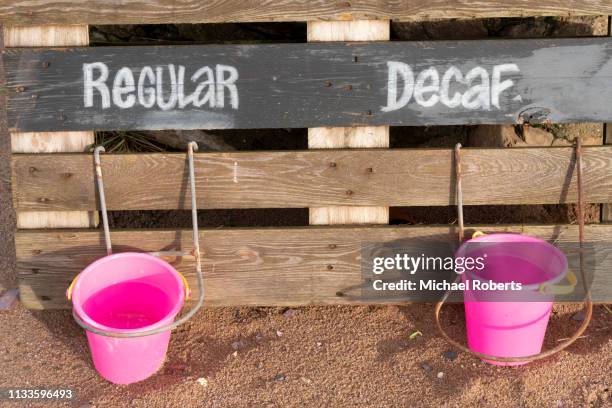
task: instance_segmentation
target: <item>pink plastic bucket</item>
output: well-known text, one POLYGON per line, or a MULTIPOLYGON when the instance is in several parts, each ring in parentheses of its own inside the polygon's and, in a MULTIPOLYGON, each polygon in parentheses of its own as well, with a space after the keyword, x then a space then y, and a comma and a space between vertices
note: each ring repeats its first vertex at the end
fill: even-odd
MULTIPOLYGON (((568 271, 567 259, 560 250, 547 242, 533 237, 516 234, 490 234, 477 237, 467 241, 457 250, 456 257, 478 257, 486 255, 483 269, 479 271, 474 269, 465 272, 462 276, 463 282, 471 281, 470 289, 464 290, 464 301, 468 346, 473 351, 497 357, 517 357, 534 355, 541 352, 543 342, 553 302, 553 294, 544 294, 539 290, 544 286, 553 285, 563 280, 568 271), (473 283, 476 279, 482 282, 494 281, 498 283, 519 282, 523 285, 521 291, 497 291, 491 292, 475 291, 473 283)), ((499 362, 482 360, 495 365, 521 365, 527 362, 499 362)))
MULTIPOLYGON (((80 273, 72 289, 72 300, 74 311, 85 323, 102 330, 123 333, 153 329, 172 323, 184 304, 185 296, 185 287, 181 276, 170 264, 151 255, 140 253, 122 253, 104 257, 91 264, 80 273)), ((95 368, 104 379, 117 384, 128 384, 143 380, 155 373, 163 365, 170 338, 170 329, 166 332, 143 337, 123 338, 109 337, 86 332, 95 368)))

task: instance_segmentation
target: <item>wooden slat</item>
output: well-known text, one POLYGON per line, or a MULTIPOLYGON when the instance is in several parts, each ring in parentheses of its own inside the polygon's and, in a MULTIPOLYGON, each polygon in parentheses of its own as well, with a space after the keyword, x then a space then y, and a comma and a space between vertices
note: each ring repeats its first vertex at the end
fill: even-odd
POLYGON ((21 229, 58 228, 67 228, 94 227, 98 225, 99 219, 97 212, 79 211, 19 211, 16 215, 16 228, 21 229))
MULTIPOLYGON (((602 222, 612 222, 612 203, 606 203, 602 205, 602 222)), ((607 123, 604 128, 605 140, 605 144, 612 145, 612 123, 607 123)))
MULTIPOLYGON (((612 222, 612 203, 606 203, 602 205, 601 211, 601 218, 602 222, 612 222)), ((612 145, 612 123, 606 123, 604 126, 604 144, 608 144, 612 145)), ((612 18, 610 15, 608 18, 608 35, 612 37, 612 18)))
POLYGON ((84 152, 88 150, 94 142, 93 132, 85 131, 78 132, 44 132, 22 133, 11 133, 11 147, 13 153, 46 153, 69 152, 84 152))
POLYGON ((42 22, 46 25, 34 25, 16 26, 14 25, 4 26, 4 42, 6 47, 56 47, 79 46, 87 46, 89 43, 89 34, 87 25, 79 24, 73 24, 74 21, 66 25, 50 25, 49 22, 42 22))
MULTIPOLYGON (((325 128, 317 127, 308 129, 308 147, 312 149, 331 148, 389 148, 389 127, 383 126, 375 127, 358 127, 325 128)), ((359 20, 343 22, 328 22, 312 21, 307 24, 307 41, 312 42, 343 41, 388 41, 390 37, 390 22, 386 20, 359 20)), ((315 207, 309 208, 309 224, 314 225, 369 224, 388 224, 389 218, 389 207, 368 207, 364 206, 354 207, 346 207, 334 206, 332 207, 315 207)))
MULTIPOLYGON (((3 26, 4 47, 40 47, 83 46, 89 43, 88 25, 69 25, 65 26, 48 25, 44 26, 3 26)), ((12 153, 43 153, 66 152, 84 152, 94 141, 94 133, 90 131, 82 131, 78 132, 62 132, 10 133, 12 153)), ((72 228, 93 226, 97 225, 97 213, 78 211, 58 211, 46 212, 28 211, 26 212, 17 212, 16 223, 18 228, 72 228)))
MULTIPOLYGON (((456 228, 447 226, 415 227, 396 227, 386 226, 362 227, 335 226, 290 228, 205 230, 201 233, 207 304, 217 306, 254 305, 293 305, 358 303, 362 284, 361 265, 362 243, 388 243, 409 238, 440 241, 452 243, 456 240, 456 228)), ((23 286, 29 288, 22 297, 22 301, 29 308, 66 308, 65 291, 73 277, 94 260, 105 255, 101 231, 26 231, 18 232, 16 238, 17 268, 23 286)), ((190 230, 173 230, 112 231, 114 251, 151 251, 190 248, 192 243, 190 230)), ((612 268, 612 245, 604 245, 612 240, 612 226, 600 224, 587 226, 586 231, 587 242, 599 243, 591 256, 596 260, 593 296, 596 301, 605 300, 610 283, 602 280, 609 279, 612 268)), ((514 231, 562 242, 577 242, 577 226, 514 226, 477 227, 485 231, 514 231)), ((194 285, 194 265, 191 257, 168 260, 194 285)), ((573 264, 577 253, 567 253, 573 264)))
POLYGON ((201 1, 197 0, 149 0, 145 2, 138 0, 92 0, 88 1, 68 0, 34 0, 26 1, 0 0, 0 20, 13 24, 49 24, 53 23, 70 24, 75 22, 91 24, 136 24, 283 21, 384 19, 405 20, 435 18, 462 18, 589 15, 599 14, 603 15, 612 14, 612 6, 608 0, 544 0, 536 2, 525 0, 467 1, 461 0, 419 0, 407 1, 373 0, 332 1, 324 0, 270 0, 266 1, 248 0, 201 1))
POLYGON ((4 57, 9 100, 7 113, 9 130, 27 132, 46 131, 163 129, 327 127, 476 124, 480 123, 597 122, 612 121, 612 106, 606 97, 612 90, 612 37, 571 39, 409 42, 290 44, 105 47, 76 48, 56 50, 7 50, 4 57), (108 77, 103 79, 104 65, 108 68, 108 77), (205 82, 213 77, 218 86, 205 82), (175 86, 170 85, 170 76, 175 76, 175 86))
MULTIPOLYGON (((202 208, 299 208, 329 206, 403 206, 454 205, 452 149, 356 149, 263 152, 200 153, 195 156, 198 205, 202 208)), ((572 147, 550 147, 544 148, 488 149, 463 149, 463 181, 464 201, 465 205, 498 204, 535 204, 576 202, 575 174, 572 147)), ((110 210, 146 209, 188 209, 189 201, 185 154, 103 154, 102 159, 107 205, 110 210)), ((93 170, 93 157, 89 154, 56 154, 52 155, 13 155, 13 194, 15 207, 20 211, 34 211, 93 210, 97 208, 93 170)), ((584 147, 585 188, 589 202, 612 202, 612 146, 584 147)))

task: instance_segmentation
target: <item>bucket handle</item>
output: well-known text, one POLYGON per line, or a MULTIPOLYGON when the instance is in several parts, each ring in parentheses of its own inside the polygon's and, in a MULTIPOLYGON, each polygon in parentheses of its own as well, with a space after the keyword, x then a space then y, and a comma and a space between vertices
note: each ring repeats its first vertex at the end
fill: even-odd
POLYGON ((539 292, 543 294, 556 295, 564 295, 568 294, 573 293, 577 284, 577 278, 573 271, 568 270, 566 277, 568 283, 567 285, 551 284, 542 283, 539 287, 539 292))
MULTIPOLYGON (((198 144, 193 141, 188 143, 187 155, 188 159, 191 200, 193 239, 194 248, 193 253, 196 263, 196 274, 199 294, 197 302, 190 310, 179 319, 169 324, 153 329, 130 332, 116 332, 104 330, 94 327, 83 321, 77 314, 73 308, 72 315, 77 324, 84 329, 92 333, 108 337, 123 338, 129 338, 149 336, 172 330, 187 321, 200 309, 204 302, 204 288, 199 240, 199 233, 197 215, 197 209, 195 183, 194 152, 198 150, 198 144)), ((112 254, 112 249, 110 236, 101 168, 100 153, 105 151, 104 146, 97 146, 94 150, 94 158, 96 173, 97 184, 100 200, 100 205, 102 214, 105 242, 108 255, 112 254)), ((67 296, 71 298, 74 285, 79 275, 76 276, 67 290, 67 296)), ((187 282, 183 275, 179 273, 185 285, 186 294, 186 298, 190 296, 190 290, 187 282)), ((187 255, 183 252, 171 251, 171 255, 187 255)), ((166 252, 155 252, 156 255, 162 255, 166 252)))
MULTIPOLYGON (((498 362, 529 362, 546 358, 568 347, 581 337, 589 325, 592 318, 593 308, 590 290, 586 281, 582 248, 584 243, 584 197, 582 177, 582 150, 581 139, 579 136, 576 140, 575 150, 578 197, 579 246, 581 250, 579 252, 580 270, 583 286, 586 293, 584 303, 585 316, 583 322, 572 336, 552 349, 534 355, 515 357, 502 357, 489 355, 473 351, 464 345, 451 338, 442 327, 440 316, 442 308, 451 293, 449 289, 435 307, 435 319, 438 330, 451 345, 464 352, 486 360, 498 362)), ((455 150, 455 164, 458 222, 459 244, 463 239, 464 235, 463 212, 463 201, 461 185, 461 170, 460 165, 461 153, 461 144, 457 143, 455 150)), ((572 281, 577 280, 574 274, 570 271, 567 278, 570 283, 567 287, 572 287, 572 291, 575 285, 572 286, 572 281)), ((455 283, 459 282, 461 277, 457 276, 455 283)))
MULTIPOLYGON (((498 362, 528 362, 543 359, 551 356, 573 344, 577 339, 581 337, 589 325, 592 317, 593 305, 590 297, 584 301, 585 317, 581 325, 571 337, 553 348, 534 355, 515 357, 502 357, 489 355, 477 352, 470 349, 464 345, 451 338, 446 332, 442 326, 440 316, 442 308, 451 292, 447 291, 442 300, 435 305, 435 319, 438 330, 442 334, 446 341, 456 348, 464 352, 475 356, 482 359, 498 362)), ((459 282, 459 277, 455 280, 455 284, 459 282)))

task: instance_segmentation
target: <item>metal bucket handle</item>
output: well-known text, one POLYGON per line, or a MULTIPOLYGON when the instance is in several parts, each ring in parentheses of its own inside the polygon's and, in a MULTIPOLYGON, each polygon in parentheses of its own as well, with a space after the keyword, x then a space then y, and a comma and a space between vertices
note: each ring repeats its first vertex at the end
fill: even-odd
MULTIPOLYGON (((580 272, 585 292, 584 308, 585 312, 585 316, 583 322, 574 334, 569 338, 553 348, 534 355, 515 357, 503 357, 488 355, 474 351, 453 339, 448 335, 442 326, 440 319, 441 310, 452 291, 447 291, 440 301, 435 305, 435 319, 438 330, 447 341, 459 350, 486 360, 498 362, 529 362, 549 357, 558 352, 563 350, 575 342, 584 333, 591 321, 593 310, 593 304, 591 298, 590 289, 587 283, 584 271, 583 249, 584 239, 584 196, 582 174, 582 150, 581 139, 577 137, 575 149, 577 180, 578 202, 579 242, 579 260, 580 272)), ((462 243, 464 236, 463 209, 463 196, 461 182, 461 144, 457 144, 455 150, 455 164, 456 186, 458 218, 458 235, 459 243, 462 243)), ((460 276, 458 275, 454 282, 459 282, 460 276)))
MULTIPOLYGON (((201 307, 204 301, 204 288, 201 264, 201 255, 200 251, 195 184, 194 151, 198 150, 198 144, 192 141, 188 145, 189 182, 190 182, 193 241, 194 248, 192 252, 178 251, 168 251, 150 252, 149 254, 155 256, 169 255, 176 256, 194 255, 196 263, 196 274, 199 294, 197 302, 190 310, 179 319, 169 324, 154 329, 128 332, 117 332, 102 330, 92 326, 83 321, 73 309, 73 318, 79 326, 88 331, 103 336, 121 338, 128 338, 149 336, 172 330, 190 319, 201 307)), ((97 186, 99 194, 107 256, 112 254, 112 246, 108 221, 100 157, 100 153, 105 151, 104 147, 98 145, 94 150, 94 157, 97 186)), ((178 272, 185 285, 186 299, 190 296, 190 290, 186 278, 178 272)), ((67 296, 70 301, 72 294, 72 289, 79 275, 77 275, 67 290, 67 296)))

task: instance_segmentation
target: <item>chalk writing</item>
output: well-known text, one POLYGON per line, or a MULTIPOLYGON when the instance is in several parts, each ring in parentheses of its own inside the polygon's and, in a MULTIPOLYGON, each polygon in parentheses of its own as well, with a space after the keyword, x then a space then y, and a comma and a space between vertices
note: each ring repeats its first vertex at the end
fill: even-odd
MULTIPOLYGON (((426 108, 432 107, 439 103, 451 108, 462 107, 473 110, 478 109, 489 110, 493 107, 500 110, 500 94, 515 85, 511 78, 502 80, 502 74, 520 73, 518 65, 514 63, 494 65, 491 74, 484 68, 478 66, 473 68, 464 75, 456 66, 450 66, 441 76, 437 68, 431 67, 420 72, 416 77, 410 65, 402 62, 390 61, 386 64, 388 68, 387 97, 387 104, 380 110, 387 112, 398 110, 409 104, 412 98, 419 105, 426 108), (464 89, 463 94, 456 88, 464 89), (451 87, 455 89, 451 95, 451 87)), ((516 95, 513 100, 521 100, 520 95, 516 95)))
POLYGON ((185 91, 185 66, 170 64, 163 66, 144 66, 136 76, 130 67, 121 67, 110 81, 111 74, 107 65, 102 62, 83 63, 83 102, 85 107, 94 107, 97 94, 101 108, 108 109, 113 105, 122 109, 131 108, 138 104, 146 108, 156 107, 164 111, 178 108, 183 109, 189 106, 197 107, 224 108, 228 98, 229 106, 236 111, 239 106, 239 97, 236 82, 238 78, 237 68, 227 65, 218 64, 214 67, 204 66, 195 71, 190 78, 191 82, 195 88, 191 93, 185 91))

